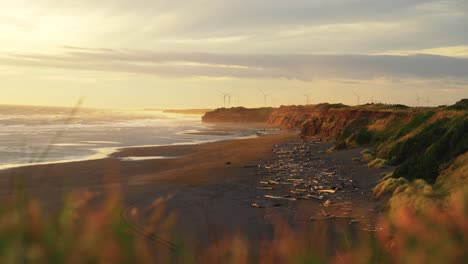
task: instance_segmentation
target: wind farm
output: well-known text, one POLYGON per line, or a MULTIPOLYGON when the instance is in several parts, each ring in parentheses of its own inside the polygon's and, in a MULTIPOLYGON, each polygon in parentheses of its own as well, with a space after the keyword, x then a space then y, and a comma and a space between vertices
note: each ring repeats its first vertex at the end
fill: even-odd
POLYGON ((232 106, 231 105, 231 98, 232 94, 231 93, 227 93, 219 91, 220 95, 221 94, 223 101, 223 106, 224 108, 232 106))

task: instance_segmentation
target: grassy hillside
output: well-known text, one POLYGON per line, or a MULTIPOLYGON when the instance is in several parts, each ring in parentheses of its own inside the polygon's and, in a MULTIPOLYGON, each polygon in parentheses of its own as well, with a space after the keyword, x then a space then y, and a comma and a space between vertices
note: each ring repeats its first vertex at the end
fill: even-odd
POLYGON ((349 123, 343 128, 343 132, 338 138, 338 146, 365 146, 374 147, 373 159, 383 159, 392 165, 397 166, 393 175, 396 178, 402 177, 410 180, 421 179, 434 184, 441 171, 448 167, 454 159, 468 150, 468 112, 466 108, 466 101, 462 100, 454 106, 422 109, 414 111, 408 118, 394 118, 390 116, 385 118, 370 121, 367 117, 359 118, 349 123))
POLYGON ((464 194, 468 188, 468 152, 459 156, 452 162, 450 166, 442 171, 434 184, 429 184, 425 181, 421 179, 410 181, 402 177, 398 178, 390 177, 378 184, 374 189, 374 194, 378 197, 389 196, 389 200, 388 205, 391 210, 397 210, 403 207, 409 207, 416 210, 423 211, 430 211, 435 203, 439 206, 446 207, 448 200, 455 196, 464 194))

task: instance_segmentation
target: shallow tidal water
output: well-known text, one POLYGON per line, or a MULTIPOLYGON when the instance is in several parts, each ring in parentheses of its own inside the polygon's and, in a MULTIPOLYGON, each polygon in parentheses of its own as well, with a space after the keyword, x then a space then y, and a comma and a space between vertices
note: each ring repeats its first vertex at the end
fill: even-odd
POLYGON ((178 144, 193 144, 255 135, 253 131, 238 129, 225 134, 219 133, 194 133, 194 132, 215 130, 214 126, 202 123, 200 116, 167 114, 160 111, 81 109, 75 112, 69 108, 61 108, 22 106, 0 106, 0 169, 4 169, 28 165, 103 158, 116 151, 120 148, 144 146, 152 146, 178 144))

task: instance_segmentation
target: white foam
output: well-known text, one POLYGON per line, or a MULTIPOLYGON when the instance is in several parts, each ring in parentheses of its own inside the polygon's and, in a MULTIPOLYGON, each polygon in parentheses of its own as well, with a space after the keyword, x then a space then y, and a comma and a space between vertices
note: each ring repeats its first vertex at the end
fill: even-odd
POLYGON ((170 159, 174 159, 179 157, 161 156, 131 156, 129 157, 125 157, 119 158, 120 160, 125 161, 136 161, 153 160, 170 159))
POLYGON ((75 147, 84 146, 95 146, 96 144, 79 143, 55 143, 57 144, 53 144, 52 146, 63 147, 73 147, 77 146, 75 147))
POLYGON ((83 141, 81 142, 87 143, 94 144, 92 145, 99 144, 108 144, 110 145, 121 144, 120 142, 110 141, 83 141))

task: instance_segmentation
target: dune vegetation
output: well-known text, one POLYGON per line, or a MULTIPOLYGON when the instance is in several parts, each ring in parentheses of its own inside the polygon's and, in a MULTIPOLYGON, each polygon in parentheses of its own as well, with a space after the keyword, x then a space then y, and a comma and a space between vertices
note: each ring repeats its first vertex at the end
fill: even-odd
MULTIPOLYGON (((468 148, 468 117, 467 104, 468 100, 464 99, 451 106, 443 106, 435 108, 428 108, 404 110, 403 118, 394 118, 390 116, 375 120, 363 119, 358 118, 347 124, 343 129, 343 133, 339 135, 337 145, 350 147, 355 146, 366 146, 374 151, 367 149, 363 154, 363 159, 367 161, 370 167, 379 168, 388 165, 394 166, 394 170, 390 177, 386 177, 375 189, 377 197, 383 197, 383 194, 391 194, 388 207, 395 208, 411 206, 416 210, 427 207, 434 201, 443 201, 448 194, 455 192, 455 185, 451 185, 447 182, 456 182, 461 186, 467 186, 466 171, 467 162, 466 155, 468 148)), ((381 109, 385 106, 373 106, 381 109)))

